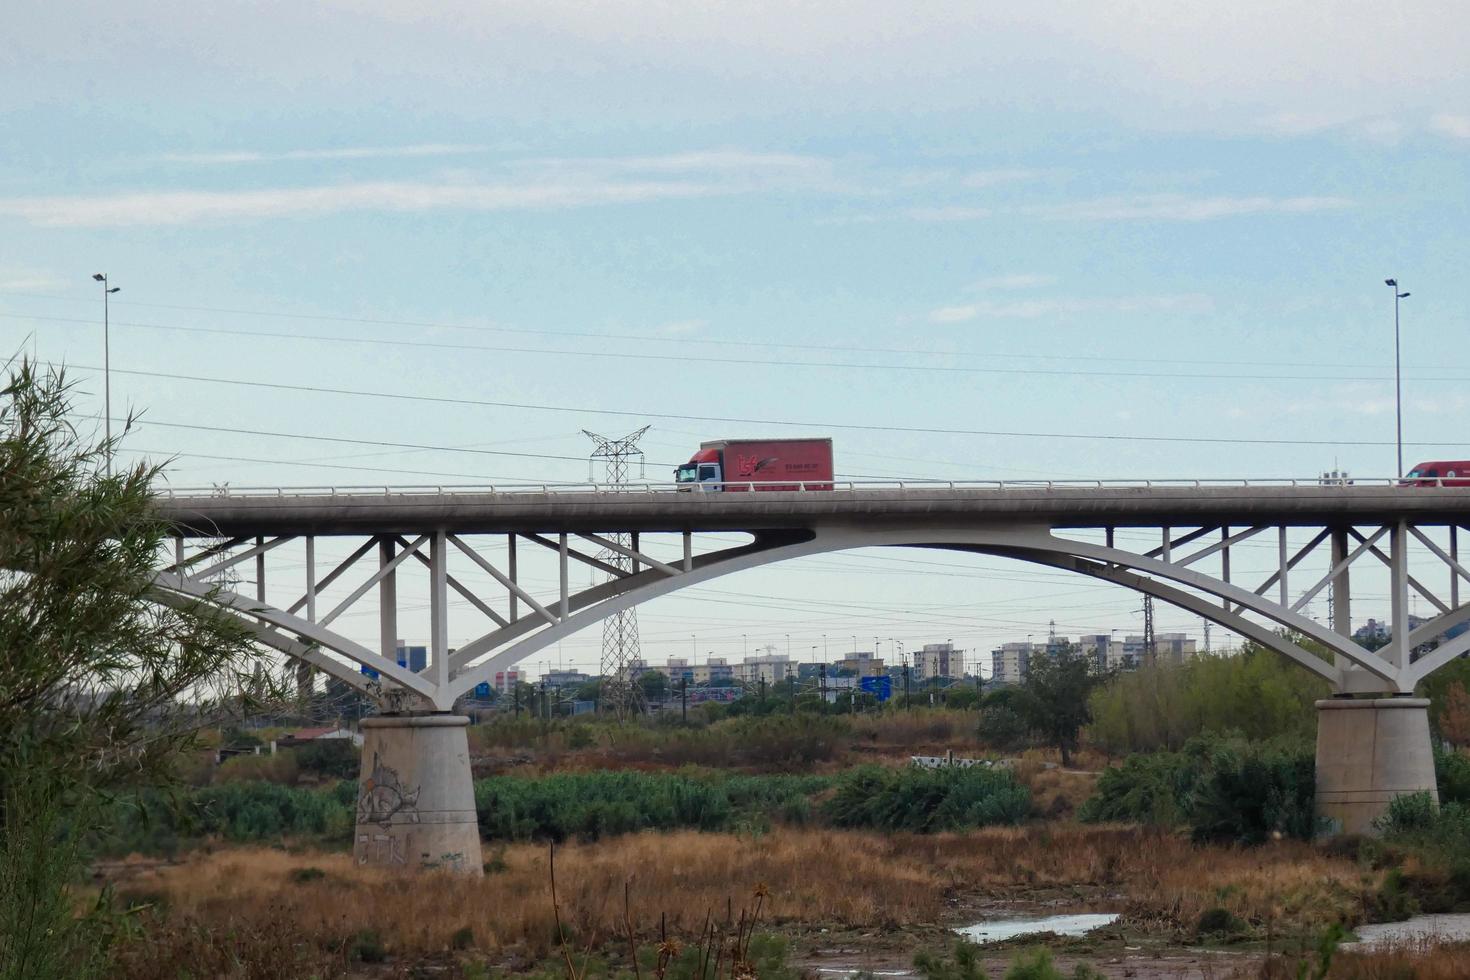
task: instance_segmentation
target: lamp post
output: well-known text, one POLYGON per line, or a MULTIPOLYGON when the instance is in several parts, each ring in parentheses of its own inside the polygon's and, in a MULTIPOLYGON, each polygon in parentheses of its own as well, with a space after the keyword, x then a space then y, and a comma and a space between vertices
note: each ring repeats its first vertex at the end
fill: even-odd
POLYGON ((120 287, 110 287, 107 274, 97 273, 91 277, 102 285, 104 301, 104 411, 105 435, 108 446, 106 460, 106 474, 111 477, 113 451, 111 441, 110 383, 110 322, 109 303, 110 295, 120 291, 120 287))
POLYGON ((1397 477, 1402 477, 1404 473, 1402 447, 1401 363, 1400 358, 1400 301, 1411 296, 1408 291, 1400 292, 1397 278, 1385 279, 1385 284, 1393 289, 1395 301, 1395 317, 1394 321, 1396 412, 1397 477))

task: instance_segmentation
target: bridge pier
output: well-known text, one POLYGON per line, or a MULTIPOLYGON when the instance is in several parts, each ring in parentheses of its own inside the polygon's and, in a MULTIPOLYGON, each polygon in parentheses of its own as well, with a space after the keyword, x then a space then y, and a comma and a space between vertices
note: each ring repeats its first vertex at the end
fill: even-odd
POLYGON ((1316 752, 1316 815, 1329 823, 1328 833, 1374 834, 1373 821, 1386 812, 1389 802, 1398 795, 1426 791, 1438 800, 1427 713, 1428 699, 1401 696, 1358 699, 1341 697, 1317 701, 1318 721, 1316 752))
POLYGON ((413 870, 442 869, 473 876, 482 875, 481 850, 466 736, 467 717, 444 713, 412 715, 381 715, 362 719, 361 728, 364 737, 356 814, 354 856, 358 864, 413 870))

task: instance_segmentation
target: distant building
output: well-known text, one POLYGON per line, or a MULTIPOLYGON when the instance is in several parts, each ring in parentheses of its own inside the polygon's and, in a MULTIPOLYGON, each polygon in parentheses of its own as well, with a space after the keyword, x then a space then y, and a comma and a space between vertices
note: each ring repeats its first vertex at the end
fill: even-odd
POLYGON ((1029 671, 1030 661, 1033 651, 1033 645, 1030 641, 1005 643, 992 652, 992 683, 1004 685, 1021 683, 1029 671))
POLYGON ((797 678, 799 665, 784 654, 769 654, 758 656, 746 656, 742 663, 734 666, 734 679, 749 684, 764 682, 768 684, 785 683, 788 678, 797 678))
POLYGON ((1124 669, 1125 661, 1125 647, 1123 642, 1110 634, 1092 634, 1079 636, 1076 645, 1077 650, 1092 661, 1097 668, 1103 670, 1124 669))
MULTIPOLYGON (((1109 634, 1090 634, 1080 636, 1074 645, 1066 636, 1050 636, 1045 644, 1034 644, 1030 641, 1005 643, 992 652, 992 683, 1015 684, 1024 680, 1035 656, 1054 656, 1070 646, 1085 657, 1100 670, 1132 670, 1149 661, 1145 636, 1129 635, 1120 640, 1109 634)), ((1154 639, 1154 652, 1157 662, 1181 662, 1196 655, 1196 641, 1183 633, 1157 633, 1154 639)))
POLYGON ((1370 617, 1364 625, 1353 632, 1353 639, 1363 646, 1387 644, 1391 636, 1391 628, 1389 624, 1370 617))
POLYGON ((591 675, 575 670, 553 670, 541 675, 540 682, 548 688, 556 688, 577 687, 592 680, 591 675))
POLYGON ((914 654, 914 665, 917 680, 924 682, 939 678, 947 678, 963 677, 963 650, 956 649, 952 642, 926 644, 914 654))
POLYGON ((500 695, 508 695, 513 693, 515 686, 524 679, 521 670, 499 671, 494 674, 494 688, 500 695))
POLYGON ((416 673, 425 671, 427 664, 427 647, 420 645, 407 645, 404 640, 398 639, 396 643, 395 658, 398 666, 406 668, 416 673))
POLYGON ((876 656, 872 651, 855 652, 848 657, 838 660, 833 665, 836 671, 850 672, 854 676, 859 678, 883 676, 887 673, 884 660, 876 656))
POLYGON ((691 669, 691 683, 696 685, 705 686, 713 684, 729 683, 734 681, 734 668, 723 658, 710 657, 705 665, 694 665, 691 669))
POLYGON ((1196 655, 1196 641, 1182 633, 1155 633, 1155 654, 1159 662, 1171 662, 1178 663, 1196 655))

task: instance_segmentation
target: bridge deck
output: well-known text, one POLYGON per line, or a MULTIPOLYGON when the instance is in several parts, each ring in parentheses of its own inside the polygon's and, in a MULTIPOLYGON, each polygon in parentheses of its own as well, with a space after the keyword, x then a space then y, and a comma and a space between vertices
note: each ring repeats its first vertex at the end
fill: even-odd
POLYGON ((159 500, 163 511, 185 536, 348 535, 450 531, 461 533, 556 533, 636 531, 751 531, 847 525, 965 527, 1029 522, 1068 528, 1222 524, 1379 524, 1402 520, 1423 524, 1470 524, 1470 487, 1399 487, 1386 482, 1378 485, 1053 486, 933 486, 841 487, 830 491, 693 493, 664 489, 556 489, 294 490, 167 494, 159 500))

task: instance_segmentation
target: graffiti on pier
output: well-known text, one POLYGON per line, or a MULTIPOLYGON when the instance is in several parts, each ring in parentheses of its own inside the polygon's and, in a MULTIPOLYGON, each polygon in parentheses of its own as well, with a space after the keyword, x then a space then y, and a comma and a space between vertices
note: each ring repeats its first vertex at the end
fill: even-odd
POLYGON ((406 857, 402 839, 386 834, 359 834, 357 838, 357 846, 358 864, 364 865, 370 862, 380 865, 388 864, 395 865, 406 865, 406 857))
POLYGON ((382 764, 379 755, 375 752, 370 776, 360 788, 357 804, 357 821, 359 825, 375 823, 386 829, 394 822, 405 823, 418 823, 418 813, 417 804, 420 788, 416 787, 411 791, 401 783, 397 770, 382 764))

